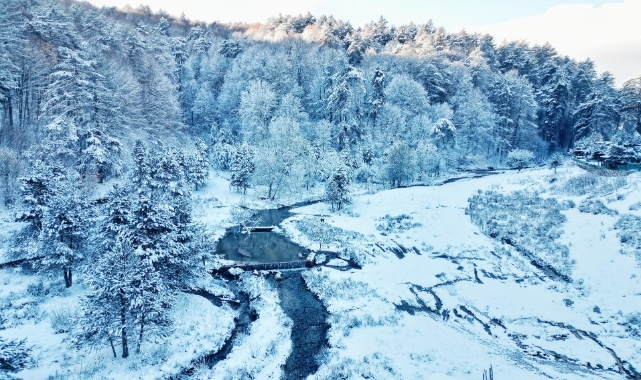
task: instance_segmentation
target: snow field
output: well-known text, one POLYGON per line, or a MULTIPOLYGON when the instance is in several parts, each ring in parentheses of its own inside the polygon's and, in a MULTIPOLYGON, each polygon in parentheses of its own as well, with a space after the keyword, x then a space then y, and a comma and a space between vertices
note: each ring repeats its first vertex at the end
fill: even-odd
POLYGON ((257 319, 251 323, 246 334, 238 336, 231 351, 225 360, 221 361, 210 370, 205 365, 195 373, 194 378, 201 379, 279 379, 282 373, 281 365, 283 366, 291 351, 291 332, 292 322, 285 314, 279 304, 279 297, 276 289, 263 278, 244 272, 239 279, 240 290, 248 294, 251 308, 257 315, 257 319))
MULTIPOLYGON (((619 373, 618 363, 608 349, 613 349, 622 360, 638 367, 640 350, 638 340, 625 333, 620 325, 638 303, 627 301, 639 294, 638 266, 633 257, 622 255, 616 232, 610 229, 618 217, 580 213, 575 207, 564 212, 568 220, 561 226, 564 232, 557 241, 568 246, 573 263, 570 283, 550 280, 512 248, 483 235, 464 213, 468 198, 480 189, 506 192, 529 190, 578 204, 587 196, 569 196, 560 187, 567 179, 585 173, 578 168, 564 167, 556 176, 548 169, 527 170, 456 182, 437 187, 418 187, 383 191, 378 194, 357 196, 347 211, 324 218, 333 226, 362 234, 364 239, 340 243, 336 248, 356 247, 366 251, 371 260, 360 270, 340 271, 328 268, 307 272, 304 277, 309 288, 318 295, 330 312, 329 350, 325 357, 326 362, 312 379, 327 379, 341 375, 350 378, 374 373, 376 378, 428 379, 434 376, 451 376, 462 379, 476 379, 492 364, 497 378, 625 378, 619 373), (380 234, 376 226, 385 215, 397 216, 404 214, 422 226, 386 235, 380 234), (382 248, 398 246, 416 247, 421 254, 409 251, 402 260, 382 248), (601 308, 600 314, 594 311, 595 305, 601 308)), ((641 198, 636 186, 637 177, 631 176, 627 187, 618 190, 621 196, 589 194, 622 213, 641 198)), ((313 243, 296 229, 297 215, 283 223, 284 232, 301 244, 313 249, 313 243)), ((321 203, 293 210, 307 217, 328 214, 328 205, 321 203)))
MULTIPOLYGON (((183 293, 178 294, 172 315, 174 321, 173 330, 162 344, 155 341, 143 341, 140 354, 132 353, 129 359, 114 358, 108 344, 98 350, 76 350, 70 347, 72 331, 58 332, 51 326, 55 313, 65 312, 72 318, 78 314, 80 298, 87 290, 80 280, 72 287, 54 295, 50 294, 37 297, 29 294, 29 288, 38 282, 37 276, 10 268, 0 271, 4 286, 0 287, 0 301, 3 305, 2 316, 10 316, 4 322, 0 337, 7 339, 27 339, 27 345, 34 347, 31 355, 33 366, 16 374, 19 378, 32 379, 104 378, 109 379, 135 378, 140 379, 158 379, 180 372, 205 355, 220 349, 234 327, 234 318, 237 313, 227 306, 217 307, 202 297, 183 293), (34 311, 27 313, 15 312, 33 305, 34 311)), ((55 281, 52 285, 45 282, 45 289, 65 289, 63 284, 55 281)), ((73 328, 73 321, 68 321, 68 327, 73 328)), ((208 288, 214 288, 216 284, 211 284, 208 288)))

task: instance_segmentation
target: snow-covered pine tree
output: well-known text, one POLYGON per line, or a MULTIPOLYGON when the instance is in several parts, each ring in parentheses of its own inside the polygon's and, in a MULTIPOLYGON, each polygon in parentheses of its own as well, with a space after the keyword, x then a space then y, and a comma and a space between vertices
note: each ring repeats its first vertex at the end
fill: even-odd
POLYGON ((252 149, 248 144, 243 144, 237 147, 231 164, 231 180, 230 185, 234 187, 239 191, 242 189, 244 195, 246 191, 250 184, 250 177, 255 169, 253 161, 254 154, 252 149))
POLYGON ((371 93, 368 100, 369 106, 369 116, 374 123, 380 109, 385 102, 385 74, 377 67, 374 73, 373 77, 371 81, 371 93))
POLYGON ((38 239, 38 253, 43 256, 39 263, 42 269, 49 271, 62 270, 66 288, 72 286, 73 269, 78 266, 84 258, 91 220, 89 204, 87 194, 79 187, 80 181, 79 175, 72 170, 68 170, 52 184, 52 195, 47 203, 42 216, 42 227, 38 239))
POLYGON ((230 168, 233 155, 235 151, 233 144, 233 140, 230 133, 227 128, 222 128, 218 131, 218 135, 214 138, 215 142, 212 149, 212 160, 215 167, 220 170, 227 170, 230 168))
POLYGON ((346 171, 343 167, 339 167, 330 178, 326 184, 325 197, 326 201, 331 202, 333 212, 335 207, 340 211, 343 205, 350 201, 350 191, 349 187, 350 181, 346 171))
MULTIPOLYGON (((134 253, 132 248, 121 237, 111 244, 88 270, 85 281, 93 291, 81 299, 81 316, 78 321, 78 333, 74 342, 78 346, 96 347, 109 343, 115 358, 116 356, 115 346, 121 345, 121 356, 126 359, 129 355, 129 348, 133 326, 132 316, 133 302, 133 296, 140 281, 134 277, 136 272, 135 268, 141 264, 140 260, 134 253)), ((111 223, 119 219, 115 217, 111 223)))
POLYGON ((26 368, 29 363, 29 355, 32 349, 26 346, 26 340, 11 340, 7 341, 0 337, 0 371, 5 372, 16 372, 26 368))
POLYGON ((179 164, 183 172, 184 179, 188 184, 193 186, 196 191, 198 188, 205 185, 209 172, 208 148, 206 144, 199 138, 194 148, 189 148, 178 153, 177 158, 179 164))
POLYGON ((38 160, 34 160, 25 177, 21 178, 22 209, 17 215, 17 221, 28 222, 28 227, 23 232, 18 242, 20 249, 26 250, 26 256, 35 259, 34 263, 41 270, 50 272, 61 270, 67 287, 71 287, 73 269, 84 257, 88 232, 91 220, 88 198, 77 173, 73 170, 54 165, 47 165, 38 160))
POLYGON ((131 307, 130 312, 135 331, 131 331, 137 335, 136 353, 140 353, 142 343, 146 337, 152 336, 159 337, 165 337, 169 334, 172 321, 167 311, 169 310, 173 302, 173 296, 166 282, 161 277, 162 272, 155 267, 152 259, 146 255, 142 249, 138 248, 134 253, 136 256, 136 265, 132 269, 132 273, 134 281, 131 290, 131 307))
POLYGON ((209 148, 205 142, 201 139, 197 139, 195 146, 195 150, 196 156, 194 168, 192 170, 192 182, 194 183, 196 190, 206 184, 210 169, 209 152, 209 148))
POLYGON ((35 237, 39 235, 42 228, 42 224, 43 214, 52 196, 53 189, 52 188, 54 182, 58 180, 62 173, 61 168, 53 168, 39 160, 34 160, 30 164, 23 177, 19 178, 20 186, 20 210, 16 216, 17 221, 28 223, 28 234, 35 237))

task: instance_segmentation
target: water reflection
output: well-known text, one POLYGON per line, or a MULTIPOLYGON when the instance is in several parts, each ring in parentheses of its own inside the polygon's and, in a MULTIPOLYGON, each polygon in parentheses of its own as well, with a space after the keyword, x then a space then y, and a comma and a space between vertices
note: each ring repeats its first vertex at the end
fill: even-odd
MULTIPOLYGON (((238 233, 238 228, 236 227, 227 231, 227 232, 219 242, 216 249, 216 253, 224 255, 225 259, 243 262, 251 262, 262 263, 281 262, 303 260, 308 253, 306 249, 292 242, 281 234, 269 232, 256 232, 249 234, 238 233)), ((261 218, 260 226, 276 226, 291 215, 288 208, 259 211, 261 218)))

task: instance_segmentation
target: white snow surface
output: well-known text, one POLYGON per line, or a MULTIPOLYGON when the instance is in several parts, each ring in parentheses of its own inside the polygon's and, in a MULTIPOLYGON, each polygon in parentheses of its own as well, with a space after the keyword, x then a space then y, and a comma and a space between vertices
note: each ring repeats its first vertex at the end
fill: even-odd
MULTIPOLYGON (((350 378, 451 380, 480 378, 491 365, 497 379, 625 379, 631 367, 641 370, 641 322, 635 328, 634 321, 641 321, 641 270, 635 255, 624 254, 614 225, 622 214, 641 216, 641 210, 630 210, 631 205, 641 202, 641 175, 626 176, 626 185, 612 192, 570 196, 563 187, 567 179, 586 172, 569 164, 555 174, 549 169, 533 169, 465 179, 443 185, 386 190, 375 193, 356 192, 351 205, 336 214, 323 202, 293 209, 294 216, 281 223, 280 232, 311 250, 319 245, 296 228, 302 219, 324 216, 326 222, 346 233, 327 249, 340 252, 339 257, 303 273, 307 286, 323 302, 329 313, 328 350, 322 353, 320 369, 308 379, 350 378), (572 264, 570 282, 549 278, 512 247, 484 235, 465 212, 469 200, 479 189, 508 193, 520 190, 537 191, 541 196, 574 201, 577 206, 561 212, 566 216, 558 242, 568 247, 572 264), (578 205, 586 198, 600 200, 620 215, 596 215, 579 212, 578 205), (404 215, 411 217, 409 228, 382 231, 381 226, 386 217, 404 215), (360 268, 346 266, 347 261, 360 263, 360 268)), ((291 321, 281 309, 277 292, 267 279, 247 272, 240 275, 242 287, 250 294, 250 306, 258 316, 245 333, 239 333, 227 358, 210 369, 198 359, 221 348, 230 335, 238 312, 225 305, 218 307, 196 295, 182 294, 174 311, 177 320, 173 335, 162 344, 146 343, 142 355, 114 359, 108 346, 97 352, 79 352, 69 348, 70 334, 53 332, 50 316, 59 307, 73 310, 86 290, 81 281, 72 287, 36 300, 26 288, 39 279, 33 274, 6 267, 0 270, 0 303, 5 320, 0 336, 6 339, 23 339, 34 348, 32 367, 16 375, 27 379, 45 379, 58 373, 63 378, 165 378, 193 365, 196 379, 278 379, 282 374, 282 367, 291 351, 291 321)), ((212 175, 208 186, 194 194, 194 213, 216 238, 230 226, 230 208, 241 202, 258 210, 276 206, 275 202, 262 200, 250 190, 245 196, 229 188, 229 181, 221 173, 212 175)), ((203 278, 193 285, 227 299, 234 296, 223 283, 203 278)), ((308 194, 288 197, 289 204, 312 197, 308 194)), ((4 236, 17 227, 4 223, 0 228, 4 236)), ((62 284, 44 281, 52 289, 62 284)))
MULTIPOLYGON (((0 270, 3 285, 0 289, 0 298, 3 308, 3 314, 11 317, 0 331, 0 337, 7 339, 26 339, 27 345, 33 347, 31 367, 16 374, 18 378, 39 380, 57 376, 63 379, 73 378, 136 379, 158 379, 177 374, 207 354, 219 350, 231 333, 237 313, 228 306, 217 307, 203 297, 190 294, 179 294, 172 312, 175 323, 172 333, 163 341, 150 340, 143 342, 140 354, 134 353, 135 349, 132 344, 130 359, 114 358, 110 348, 106 346, 98 351, 77 350, 70 347, 71 333, 57 333, 52 327, 52 314, 62 309, 76 316, 80 297, 88 291, 81 281, 58 295, 37 299, 27 293, 27 286, 38 281, 36 276, 22 273, 11 268, 0 270)), ((52 284, 52 288, 65 288, 59 281, 52 284)), ((120 350, 116 347, 118 355, 120 350)))
MULTIPOLYGON (((627 177, 627 185, 615 194, 591 194, 581 197, 564 196, 561 185, 568 177, 584 174, 579 168, 567 167, 555 175, 549 169, 536 169, 463 180, 441 186, 397 189, 355 197, 347 210, 324 218, 333 226, 360 233, 363 239, 342 241, 335 249, 365 252, 366 258, 363 268, 344 271, 323 267, 304 274, 308 286, 323 302, 331 312, 328 361, 312 379, 328 379, 339 374, 339 368, 355 377, 368 371, 378 362, 395 378, 411 379, 438 378, 478 379, 492 364, 496 378, 523 379, 625 378, 614 355, 623 361, 623 366, 641 367, 641 340, 625 333, 626 318, 638 312, 641 304, 641 286, 639 265, 632 256, 623 255, 613 226, 619 216, 582 214, 575 207, 563 212, 567 218, 559 242, 568 246, 574 263, 570 283, 548 278, 513 249, 482 234, 465 213, 469 198, 479 190, 494 190, 507 193, 519 190, 538 191, 542 196, 578 202, 587 197, 598 199, 621 214, 630 213, 629 206, 641 200, 637 174, 627 177), (384 215, 396 216, 407 213, 420 226, 384 235, 376 229, 384 215), (407 250, 400 260, 390 250, 399 246, 407 250)), ((316 246, 296 228, 300 215, 296 215, 280 225, 292 239, 311 249, 316 246)), ((320 203, 292 210, 306 217, 330 214, 328 205, 320 203)))
POLYGON ((255 310, 258 317, 256 321, 252 322, 247 333, 236 337, 232 350, 227 357, 216 365, 211 370, 206 366, 201 366, 193 377, 197 379, 219 379, 223 380, 242 379, 279 379, 282 374, 282 369, 291 351, 291 329, 292 323, 281 308, 278 293, 264 278, 245 272, 240 279, 242 290, 247 293, 250 299, 250 307, 255 310))

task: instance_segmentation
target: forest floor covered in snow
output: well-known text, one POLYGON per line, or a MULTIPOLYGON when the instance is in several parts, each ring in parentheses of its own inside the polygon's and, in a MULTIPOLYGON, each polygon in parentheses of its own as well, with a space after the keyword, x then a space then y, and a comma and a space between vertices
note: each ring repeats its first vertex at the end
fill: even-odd
MULTIPOLYGON (((363 378, 388 379, 480 379, 491 364, 496 379, 641 379, 641 237, 641 176, 597 177, 569 164, 555 172, 548 169, 529 169, 460 180, 437 186, 420 186, 374 192, 356 191, 351 204, 339 212, 332 212, 330 205, 320 202, 292 209, 294 215, 281 223, 279 231, 295 242, 313 251, 319 244, 302 224, 322 216, 337 234, 325 250, 337 252, 339 257, 302 273, 307 287, 322 301, 328 312, 327 346, 317 358, 321 368, 310 379, 363 378)), ((163 342, 146 342, 139 353, 128 359, 114 358, 109 347, 93 351, 71 349, 72 335, 69 331, 81 296, 87 291, 80 278, 69 291, 59 279, 43 281, 24 266, 10 266, 0 269, 0 338, 25 339, 32 348, 33 365, 15 376, 28 379, 107 378, 168 378, 189 370, 193 378, 279 378, 291 350, 292 321, 283 311, 271 277, 241 274, 239 289, 248 295, 256 318, 236 340, 228 355, 210 369, 202 358, 220 349, 231 335, 239 312, 225 303, 219 306, 198 295, 183 293, 176 302, 174 332, 163 342)), ((226 178, 212 175, 209 185, 194 195, 194 214, 218 239, 231 224, 231 208, 239 203, 263 210, 277 205, 230 189, 226 178)), ((194 286, 224 297, 233 297, 222 281, 202 277, 194 286)), ((306 195, 280 201, 291 204, 321 197, 317 188, 306 195)), ((7 220, 0 227, 5 236, 18 227, 7 220)))

